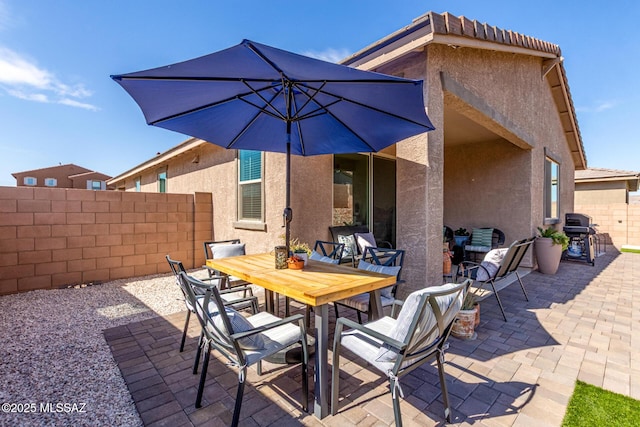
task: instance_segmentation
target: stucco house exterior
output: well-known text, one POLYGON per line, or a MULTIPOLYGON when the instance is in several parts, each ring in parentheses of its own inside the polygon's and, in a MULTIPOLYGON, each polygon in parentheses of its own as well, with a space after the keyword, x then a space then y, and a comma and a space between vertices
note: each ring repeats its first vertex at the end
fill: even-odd
MULTIPOLYGON (((504 231, 507 243, 534 235, 537 227, 556 224, 561 228, 565 213, 574 211, 574 172, 588 167, 560 49, 557 45, 451 14, 427 13, 400 30, 368 46, 342 61, 344 65, 415 79, 424 79, 425 108, 436 129, 400 142, 379 153, 292 158, 292 236, 308 242, 331 238, 327 227, 347 223, 366 223, 376 235, 408 251, 402 276, 407 282, 406 291, 442 282, 442 225, 454 228, 495 227, 504 231)), ((285 154, 226 150, 193 138, 111 179, 109 184, 126 191, 211 192, 213 196, 213 239, 241 238, 251 252, 269 251, 282 242, 282 211, 285 199, 285 154)), ((532 253, 523 262, 532 267, 536 265, 532 253)))
POLYGON ((73 164, 65 164, 33 170, 11 173, 16 180, 16 186, 35 187, 68 188, 99 190, 107 190, 106 182, 111 176, 98 172, 73 164))

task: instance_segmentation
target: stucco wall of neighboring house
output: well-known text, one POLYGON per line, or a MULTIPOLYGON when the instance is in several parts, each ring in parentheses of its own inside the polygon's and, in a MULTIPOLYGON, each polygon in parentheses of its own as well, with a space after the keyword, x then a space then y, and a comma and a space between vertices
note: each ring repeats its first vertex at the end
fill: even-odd
POLYGON ((603 204, 627 203, 628 194, 626 181, 604 181, 606 182, 583 183, 575 183, 575 204, 576 208, 580 205, 603 204))

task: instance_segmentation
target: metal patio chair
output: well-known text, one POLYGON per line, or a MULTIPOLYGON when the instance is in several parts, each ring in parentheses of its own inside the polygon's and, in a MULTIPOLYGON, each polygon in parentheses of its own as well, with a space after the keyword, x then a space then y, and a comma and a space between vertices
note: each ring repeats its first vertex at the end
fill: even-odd
POLYGON ((227 365, 238 370, 238 385, 232 421, 234 427, 238 425, 248 367, 255 364, 259 375, 262 374, 261 360, 296 344, 301 346, 302 389, 301 404, 303 411, 308 411, 308 378, 307 373, 308 353, 305 326, 303 316, 299 314, 282 319, 267 312, 263 312, 246 317, 224 303, 219 290, 189 276, 185 272, 180 272, 180 284, 187 295, 201 324, 203 333, 203 342, 197 353, 203 348, 205 353, 195 404, 196 409, 201 407, 203 393, 211 352, 214 349, 227 359, 227 365), (201 292, 205 292, 203 297, 196 296, 201 292))
POLYGON ((421 289, 410 294, 404 302, 395 301, 391 317, 386 316, 381 319, 362 325, 346 318, 339 318, 336 323, 333 351, 332 393, 331 412, 333 416, 338 412, 340 369, 340 358, 346 348, 356 357, 350 360, 359 363, 363 360, 389 378, 396 426, 403 426, 400 407, 400 397, 404 397, 400 382, 401 378, 412 371, 435 358, 437 363, 446 419, 451 423, 451 414, 444 369, 444 352, 448 347, 447 341, 453 324, 466 296, 471 280, 458 284, 453 283, 421 289), (397 318, 393 318, 398 306, 400 309, 397 318))
MULTIPOLYGON (((248 297, 244 296, 239 296, 238 292, 245 291, 243 288, 236 288, 232 289, 225 289, 220 292, 225 304, 230 305, 239 310, 250 308, 254 314, 258 312, 258 302, 257 297, 253 296, 248 297)), ((194 308, 183 291, 184 300, 187 312, 180 345, 180 352, 184 351, 184 346, 190 319, 190 315, 194 312, 194 308)), ((186 272, 186 270, 181 262, 170 258, 168 254, 166 256, 167 261, 171 269, 174 274, 179 286, 179 272, 186 272)), ((222 283, 227 279, 225 276, 211 276, 202 280, 220 289, 222 283)), ((201 292, 199 298, 205 293, 201 292)), ((196 370, 197 362, 193 369, 196 370)))
MULTIPOLYGON (((363 259, 359 261, 357 268, 389 275, 396 275, 396 283, 389 287, 380 290, 381 306, 384 308, 392 305, 396 295, 397 290, 397 286, 403 282, 400 277, 404 259, 405 251, 400 249, 395 249, 367 247, 363 255, 363 259)), ((371 314, 370 293, 365 293, 350 297, 334 302, 334 309, 336 317, 339 318, 338 306, 349 308, 356 311, 358 322, 362 323, 361 313, 366 313, 371 320, 371 314)))

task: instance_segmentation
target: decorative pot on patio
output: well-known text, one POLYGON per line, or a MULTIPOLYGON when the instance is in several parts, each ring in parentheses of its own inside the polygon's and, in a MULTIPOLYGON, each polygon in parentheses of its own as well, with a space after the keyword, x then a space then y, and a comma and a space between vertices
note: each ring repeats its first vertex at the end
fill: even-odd
POLYGON ((544 274, 555 274, 558 268, 562 254, 562 244, 554 244, 553 238, 537 237, 534 246, 539 271, 544 274))
POLYGON ((457 315, 455 320, 452 326, 451 334, 458 338, 469 340, 474 340, 477 336, 475 332, 476 310, 472 309, 470 310, 460 310, 457 315))

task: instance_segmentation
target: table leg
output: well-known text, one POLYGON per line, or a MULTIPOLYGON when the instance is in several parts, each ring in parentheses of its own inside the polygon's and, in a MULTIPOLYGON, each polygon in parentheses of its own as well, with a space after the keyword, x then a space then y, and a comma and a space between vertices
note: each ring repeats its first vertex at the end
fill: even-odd
POLYGON ((265 294, 265 311, 269 313, 274 314, 275 311, 274 306, 274 301, 273 296, 274 298, 274 292, 269 290, 265 289, 264 296, 265 294))
POLYGON ((376 320, 381 318, 384 316, 383 309, 381 301, 380 290, 376 290, 369 292, 370 299, 369 302, 369 306, 368 321, 376 320))
POLYGON ((314 414, 318 419, 322 419, 329 414, 328 392, 329 388, 328 357, 328 337, 329 333, 328 320, 328 303, 314 308, 315 316, 316 338, 315 365, 315 386, 314 409, 314 414))

